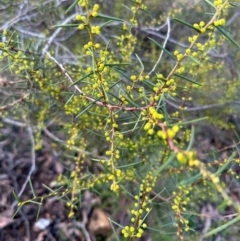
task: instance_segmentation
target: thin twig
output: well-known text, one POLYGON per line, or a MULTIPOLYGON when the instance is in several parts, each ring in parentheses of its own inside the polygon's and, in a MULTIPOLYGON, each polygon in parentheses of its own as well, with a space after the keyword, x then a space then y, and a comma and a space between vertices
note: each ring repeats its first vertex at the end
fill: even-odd
POLYGON ((86 241, 91 241, 90 235, 89 234, 85 226, 86 226, 85 222, 81 221, 83 222, 75 221, 74 223, 77 227, 81 229, 86 239, 86 241))
MULTIPOLYGON (((170 22, 170 17, 167 17, 167 22, 166 20, 168 28, 168 29, 166 38, 164 42, 163 47, 165 49, 167 43, 170 36, 171 27, 170 22)), ((163 50, 162 50, 156 63, 152 69, 148 74, 149 75, 151 75, 153 73, 160 62, 163 54, 163 50)))
POLYGON ((91 97, 90 97, 84 92, 76 85, 75 86, 74 82, 71 77, 67 71, 63 66, 63 65, 56 60, 48 51, 46 54, 59 68, 60 68, 63 73, 74 87, 79 93, 81 95, 86 99, 93 103, 97 105, 106 107, 111 110, 116 109, 126 111, 132 111, 146 109, 153 105, 152 101, 149 105, 142 107, 127 107, 115 105, 108 104, 104 102, 102 102, 91 97))
POLYGON ((13 106, 16 104, 20 103, 20 102, 29 96, 29 93, 25 94, 20 98, 16 100, 11 103, 7 104, 8 105, 2 106, 0 107, 0 111, 3 110, 4 110, 13 106))
POLYGON ((27 7, 24 11, 23 13, 24 4, 25 5, 26 5, 24 1, 18 8, 19 9, 18 13, 15 14, 15 17, 14 17, 8 21, 3 24, 5 25, 0 26, 0 31, 7 29, 14 24, 20 20, 20 18, 28 12, 28 5, 27 7))
POLYGON ((181 109, 182 108, 178 105, 172 102, 165 98, 166 103, 167 103, 171 106, 177 109, 180 109, 183 111, 188 111, 186 112, 195 111, 204 110, 208 109, 222 106, 226 105, 235 104, 239 104, 238 102, 222 103, 218 103, 201 106, 189 107, 188 107, 185 109, 181 109))
MULTIPOLYGON (((62 144, 67 144, 66 141, 60 139, 54 135, 49 131, 45 128, 42 129, 45 134, 52 139, 57 142, 64 143, 62 144)), ((86 151, 75 146, 71 146, 72 149, 84 154, 89 155, 93 155, 93 153, 86 151)))
MULTIPOLYGON (((29 135, 29 137, 31 144, 31 167, 29 171, 26 179, 22 186, 21 190, 18 192, 17 196, 20 197, 24 191, 26 187, 27 184, 31 178, 32 175, 35 169, 36 165, 35 148, 35 142, 33 134, 32 129, 30 126, 26 126, 28 127, 26 128, 29 135)), ((16 206, 17 205, 17 201, 16 201, 14 202, 13 202, 11 206, 12 208, 16 206)))
MULTIPOLYGON (((41 58, 43 58, 46 53, 48 50, 51 44, 59 33, 61 32, 62 28, 57 28, 57 29, 48 40, 44 48, 43 49, 41 58)), ((73 14, 69 17, 62 23, 63 25, 66 24, 73 19, 75 19, 73 18, 77 15, 75 14, 73 14)))
POLYGON ((3 122, 14 125, 20 127, 25 127, 28 125, 26 124, 25 123, 10 119, 11 118, 3 118, 3 122))
MULTIPOLYGON (((55 141, 64 144, 62 145, 67 145, 67 143, 66 141, 59 138, 53 134, 46 128, 42 128, 42 131, 50 138, 55 141)), ((103 156, 95 155, 94 153, 83 150, 76 146, 71 146, 72 149, 81 153, 94 157, 101 159, 106 159, 107 161, 107 158, 103 156)), ((3 120, 3 122, 14 125, 20 127, 27 127, 28 125, 22 122, 17 121, 6 117, 6 118, 1 119, 3 120)), ((37 129, 35 128, 37 127, 32 127, 33 130, 37 129)))

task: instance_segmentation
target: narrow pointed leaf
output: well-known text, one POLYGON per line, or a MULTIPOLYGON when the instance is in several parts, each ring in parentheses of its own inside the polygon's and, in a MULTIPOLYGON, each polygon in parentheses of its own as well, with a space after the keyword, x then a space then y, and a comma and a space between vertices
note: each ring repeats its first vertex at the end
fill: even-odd
POLYGON ((110 66, 108 67, 117 66, 121 66, 130 65, 130 63, 106 63, 105 66, 110 66))
POLYGON ((36 196, 32 183, 30 178, 29 180, 29 183, 31 190, 33 194, 33 196, 36 196))
POLYGON ((100 29, 104 28, 104 27, 113 22, 113 20, 110 20, 106 22, 100 26, 100 29))
MULTIPOLYGON (((111 85, 109 88, 110 89, 111 89, 116 85, 120 83, 123 79, 121 79, 111 85)), ((110 93, 109 92, 109 94, 110 94, 110 93)))
POLYGON ((143 80, 143 83, 148 86, 148 87, 152 89, 155 85, 155 84, 147 80, 143 80))
POLYGON ((226 32, 224 29, 225 28, 219 27, 221 26, 216 26, 216 27, 219 31, 221 33, 231 42, 238 48, 240 48, 240 47, 237 42, 230 37, 226 32))
POLYGON ((187 151, 190 151, 192 148, 194 141, 195 133, 195 129, 193 124, 192 126, 191 135, 189 143, 187 149, 187 151))
POLYGON ((198 181, 202 176, 202 174, 200 171, 199 173, 193 176, 192 176, 188 179, 181 182, 180 181, 180 185, 184 186, 189 185, 193 183, 198 181))
POLYGON ((124 96, 130 104, 138 108, 139 108, 139 104, 138 106, 135 101, 133 101, 130 95, 126 92, 123 92, 126 94, 124 96))
POLYGON ((91 102, 84 110, 79 113, 76 117, 77 118, 81 116, 83 114, 90 108, 93 106, 95 102, 91 102))
POLYGON ((39 206, 36 216, 36 220, 37 220, 40 214, 41 209, 42 205, 43 198, 42 200, 41 198, 41 204, 39 204, 39 206))
POLYGON ((99 136, 103 138, 105 138, 104 135, 101 134, 97 132, 90 129, 86 128, 87 131, 95 135, 99 136))
POLYGON ((176 59, 173 54, 172 54, 167 50, 160 44, 153 39, 149 37, 150 40, 160 48, 166 53, 173 59, 175 60, 176 59))
POLYGON ((113 231, 115 237, 117 241, 120 241, 119 236, 118 238, 118 233, 115 228, 113 224, 112 223, 110 218, 108 218, 109 220, 109 222, 113 231))
POLYGON ((175 73, 174 75, 185 80, 189 81, 190 82, 198 85, 201 86, 201 84, 185 76, 178 74, 175 73))
POLYGON ((158 167, 154 173, 154 175, 157 175, 170 165, 175 158, 176 157, 176 153, 172 153, 170 157, 169 156, 168 160, 166 160, 159 168, 158 167))
POLYGON ((218 227, 208 232, 203 235, 205 239, 205 237, 208 237, 212 235, 217 234, 218 234, 232 225, 237 222, 239 222, 240 218, 240 215, 237 215, 235 218, 229 221, 221 226, 218 227))
POLYGON ((12 216, 13 219, 22 207, 21 203, 20 205, 12 216))
POLYGON ((229 2, 230 5, 234 7, 238 7, 236 4, 229 2))
POLYGON ((92 75, 94 73, 92 72, 90 73, 85 75, 81 78, 70 85, 70 87, 78 83, 79 82, 80 82, 86 78, 92 75))
POLYGON ((78 3, 79 0, 75 0, 68 8, 65 12, 66 13, 70 12, 78 3))
POLYGON ((15 199, 18 203, 21 203, 21 201, 17 194, 13 191, 13 195, 15 199))
POLYGON ((227 166, 232 163, 232 161, 236 155, 236 152, 233 152, 231 156, 230 156, 226 162, 223 162, 225 163, 221 166, 220 167, 216 173, 214 174, 217 176, 221 175, 224 170, 227 170, 227 166))
POLYGON ((198 32, 199 34, 200 30, 196 28, 192 25, 182 20, 175 18, 172 19, 192 29, 198 32))
POLYGON ((189 55, 186 57, 188 57, 196 63, 201 66, 203 65, 198 61, 198 60, 193 57, 189 55))
POLYGON ((210 1, 208 0, 203 0, 206 2, 210 5, 216 9, 215 5, 210 1))
POLYGON ((140 8, 140 10, 147 14, 152 18, 153 18, 152 13, 148 11, 144 10, 146 9, 140 8))
POLYGON ((60 28, 66 28, 77 27, 80 25, 78 24, 60 24, 52 26, 56 28, 62 27, 60 28))
POLYGON ((56 192, 55 191, 49 187, 44 184, 41 185, 43 186, 52 193, 56 192))
POLYGON ((70 97, 65 104, 67 105, 72 99, 74 96, 76 92, 76 90, 70 97))
POLYGON ((135 54, 137 59, 140 64, 142 68, 143 70, 144 68, 144 66, 141 60, 137 54, 135 54))
POLYGON ((102 18, 103 19, 116 21, 120 22, 124 22, 125 20, 118 18, 106 15, 102 14, 99 14, 95 17, 98 18, 102 18))
POLYGON ((113 67, 115 70, 116 71, 121 75, 127 79, 131 82, 133 81, 124 73, 123 74, 123 70, 118 69, 120 68, 113 67))
POLYGON ((139 128, 138 125, 139 122, 141 122, 141 113, 138 117, 138 118, 132 130, 133 131, 138 128, 139 128))
POLYGON ((117 98, 119 97, 114 94, 109 92, 108 94, 112 96, 118 100, 120 103, 121 101, 121 99, 117 98))
POLYGON ((195 123, 205 120, 206 120, 210 117, 204 117, 200 118, 188 121, 183 122, 179 122, 182 124, 180 125, 186 125, 195 123))
POLYGON ((133 163, 122 165, 116 167, 119 168, 119 169, 128 167, 137 165, 141 163, 143 163, 143 161, 138 161, 133 163))

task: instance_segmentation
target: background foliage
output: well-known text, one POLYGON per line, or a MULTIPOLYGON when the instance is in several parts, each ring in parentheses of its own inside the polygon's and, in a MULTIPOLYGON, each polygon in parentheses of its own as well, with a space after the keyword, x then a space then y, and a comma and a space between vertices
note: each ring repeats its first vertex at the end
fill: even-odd
MULTIPOLYGON (((66 169, 48 189, 49 195, 43 196, 34 194, 29 200, 21 200, 23 190, 14 192, 20 207, 30 202, 42 203, 46 197, 60 195, 67 207, 69 219, 75 216, 83 201, 83 194, 87 188, 101 200, 102 205, 111 215, 110 220, 113 232, 108 235, 107 240, 146 240, 148 236, 153 240, 215 240, 219 237, 228 239, 234 236, 235 225, 239 220, 239 202, 232 193, 238 187, 239 157, 238 153, 239 117, 239 18, 239 2, 233 3, 226 1, 183 1, 84 1, 5 1, 0 6, 2 12, 0 52, 1 64, 1 106, 2 130, 9 124, 28 130, 28 145, 32 147, 31 167, 26 180, 28 184, 35 167, 35 160, 49 146, 66 169), (214 211, 205 210, 208 204, 214 211)), ((0 139, 7 138, 3 131, 0 139)))

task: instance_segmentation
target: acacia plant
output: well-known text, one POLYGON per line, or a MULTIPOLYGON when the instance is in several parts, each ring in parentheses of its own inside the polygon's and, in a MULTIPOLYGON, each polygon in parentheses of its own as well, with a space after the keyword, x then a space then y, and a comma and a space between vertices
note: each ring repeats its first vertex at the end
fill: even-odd
MULTIPOLYGON (((214 155, 201 151, 201 143, 195 141, 197 137, 204 135, 206 128, 216 128, 229 129, 225 119, 221 119, 220 109, 226 118, 236 111, 237 94, 239 90, 237 69, 232 66, 226 68, 226 59, 220 57, 223 49, 230 61, 239 60, 239 46, 232 36, 237 32, 229 18, 236 12, 236 5, 227 0, 183 1, 130 1, 97 1, 79 0, 65 5, 61 4, 54 6, 50 1, 37 6, 33 1, 27 19, 21 16, 11 22, 6 22, 3 29, 0 43, 3 92, 1 110, 2 128, 10 123, 32 129, 34 150, 36 154, 44 148, 44 142, 51 142, 52 151, 57 152, 62 163, 67 159, 75 164, 73 169, 66 170, 66 175, 61 175, 53 186, 49 190, 49 196, 61 195, 68 208, 69 218, 75 216, 76 208, 81 202, 81 193, 88 189, 111 207, 112 216, 110 220, 113 231, 108 240, 140 240, 143 235, 150 235, 153 240, 199 240, 221 232, 227 236, 226 230, 240 219, 240 206, 232 199, 222 175, 227 172, 234 181, 238 176, 230 167, 238 164, 240 160, 236 151, 226 147, 228 156, 223 158, 220 151, 215 150, 214 155), (200 213, 200 206, 205 202, 214 203, 222 213, 222 219, 212 226, 207 227, 204 222, 209 218, 200 213), (36 25, 44 11, 51 12, 51 19, 45 20, 48 24, 38 24, 38 34, 23 24, 28 21, 36 25), (232 219, 223 218, 226 207, 234 209, 232 219), (119 210, 126 213, 126 218, 123 223, 116 217, 119 210), (118 205, 124 196, 126 207, 118 205), (199 222, 206 228, 199 230, 199 222), (50 7, 56 10, 52 12, 50 7)), ((34 195, 32 199, 23 200, 15 193, 21 207, 29 202, 43 202, 45 198, 34 195)), ((231 128, 236 128, 232 122, 231 128)))

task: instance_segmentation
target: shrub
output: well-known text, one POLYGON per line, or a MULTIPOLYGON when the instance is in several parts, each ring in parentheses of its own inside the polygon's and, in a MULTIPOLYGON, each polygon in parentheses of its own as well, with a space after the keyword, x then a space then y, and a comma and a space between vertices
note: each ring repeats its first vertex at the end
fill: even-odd
MULTIPOLYGON (((238 109, 238 70, 231 64, 239 59, 239 46, 232 36, 237 34, 233 23, 238 20, 229 18, 236 7, 228 1, 180 1, 176 3, 138 0, 130 1, 123 5, 124 1, 106 1, 98 4, 94 1, 81 0, 55 6, 50 2, 37 7, 33 4, 33 8, 28 14, 30 21, 19 17, 16 23, 5 25, 0 45, 2 65, 2 70, 5 76, 2 80, 5 98, 1 108, 3 127, 9 123, 25 126, 33 130, 34 141, 31 142, 36 153, 43 149, 45 142, 51 142, 52 151, 58 152, 63 164, 67 158, 76 165, 73 169, 60 176, 53 187, 49 188, 49 196, 61 195, 69 209, 69 217, 75 217, 77 205, 81 202, 80 194, 87 189, 99 196, 101 200, 112 204, 110 208, 112 215, 110 221, 114 231, 109 240, 137 240, 147 233, 154 240, 180 240, 195 240, 217 234, 225 230, 239 220, 239 205, 233 200, 224 181, 224 175, 229 175, 232 181, 239 178, 235 170, 230 168, 234 164, 238 165, 239 161, 237 153, 224 142, 224 150, 229 150, 225 158, 221 157, 222 150, 215 150, 215 156, 201 150, 202 144, 195 139, 202 139, 207 128, 215 132, 218 127, 224 136, 228 136, 226 129, 234 129, 235 125, 226 122, 238 109), (222 213, 221 220, 214 226, 207 226, 207 220, 213 220, 199 211, 204 202, 214 203, 222 213), (231 207, 237 216, 229 221, 224 215, 226 210, 231 207), (115 214, 119 211, 126 212, 126 219, 121 222, 115 214), (127 207, 118 206, 122 199, 126 200, 127 207), (38 31, 33 31, 32 25, 38 25, 38 31), (198 231, 200 221, 204 227, 198 231), (31 25, 24 26, 27 20, 31 25), (49 10, 51 5, 56 11, 49 10), (59 185, 65 190, 58 189, 59 185)), ((19 195, 15 194, 21 208, 27 202, 43 202, 43 197, 33 195, 32 199, 20 202, 19 195)))

